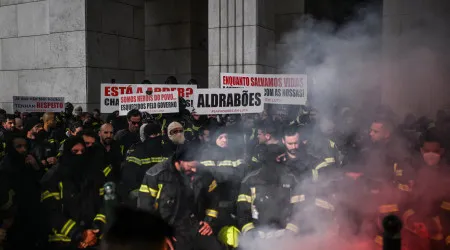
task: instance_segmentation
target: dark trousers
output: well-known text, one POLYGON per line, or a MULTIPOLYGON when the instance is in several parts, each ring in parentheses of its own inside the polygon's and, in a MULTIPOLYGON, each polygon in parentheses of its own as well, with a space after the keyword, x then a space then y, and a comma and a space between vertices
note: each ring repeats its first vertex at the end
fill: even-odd
POLYGON ((190 239, 182 237, 176 237, 175 248, 175 250, 222 250, 226 249, 225 246, 220 243, 214 235, 208 236, 203 236, 198 234, 192 239, 190 239))

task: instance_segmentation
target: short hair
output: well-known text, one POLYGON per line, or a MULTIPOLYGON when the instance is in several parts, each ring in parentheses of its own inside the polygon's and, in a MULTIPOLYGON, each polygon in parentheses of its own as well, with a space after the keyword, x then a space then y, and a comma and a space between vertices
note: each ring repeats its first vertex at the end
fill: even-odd
POLYGON ((438 132, 434 129, 432 129, 428 131, 421 137, 421 141, 420 145, 423 146, 426 142, 431 143, 436 143, 440 144, 441 147, 443 147, 443 143, 441 137, 438 132))
POLYGON ((116 209, 115 218, 106 234, 105 234, 101 249, 104 250, 123 250, 127 249, 138 250, 147 250, 151 249, 158 250, 163 249, 166 238, 172 238, 174 235, 173 229, 160 217, 155 214, 143 210, 122 206, 116 209))
POLYGON ((55 117, 55 114, 51 112, 47 112, 43 114, 42 119, 44 123, 48 121, 50 119, 50 115, 51 116, 55 117))
POLYGON ((9 120, 14 120, 15 122, 15 118, 14 115, 8 114, 4 115, 0 115, 0 121, 1 123, 5 123, 9 120))
POLYGON ((95 138, 97 138, 97 135, 93 130, 87 129, 82 131, 78 134, 80 137, 85 136, 95 138))
POLYGON ((298 128, 299 127, 291 126, 286 126, 283 130, 283 138, 289 136, 293 136, 297 134, 300 134, 300 132, 298 128))
POLYGON ((385 128, 391 132, 395 131, 394 130, 394 123, 389 119, 385 117, 377 117, 371 122, 374 123, 378 123, 382 124, 384 128, 385 128))
POLYGON ((127 114, 127 120, 130 120, 132 116, 133 117, 140 116, 138 117, 142 118, 142 115, 140 111, 136 109, 132 109, 134 110, 130 110, 127 114))

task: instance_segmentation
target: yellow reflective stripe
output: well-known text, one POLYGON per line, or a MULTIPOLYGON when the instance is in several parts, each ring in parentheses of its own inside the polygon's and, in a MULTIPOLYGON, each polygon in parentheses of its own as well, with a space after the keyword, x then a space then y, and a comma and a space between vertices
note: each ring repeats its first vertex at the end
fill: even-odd
POLYGON ((94 217, 94 221, 100 221, 106 224, 106 216, 102 214, 97 214, 95 218, 94 217))
POLYGON ((105 192, 104 188, 100 188, 99 191, 99 195, 102 196, 106 193, 105 192))
POLYGON ((251 223, 248 223, 243 226, 241 231, 244 233, 249 231, 250 230, 255 228, 253 222, 249 222, 251 223))
POLYGON ((251 160, 253 161, 251 162, 259 162, 259 161, 254 155, 251 160))
POLYGON ((140 187, 139 192, 147 193, 151 193, 149 194, 153 197, 156 197, 159 191, 151 188, 144 184, 143 183, 140 187))
POLYGON ((142 160, 138 158, 132 156, 128 156, 126 159, 127 163, 128 162, 134 163, 141 166, 142 164, 142 160))
POLYGON ((450 202, 443 201, 441 205, 441 208, 445 210, 450 211, 450 202))
POLYGON ((124 145, 120 145, 121 153, 123 156, 124 154, 124 149, 125 149, 124 145))
POLYGON ((329 140, 330 146, 331 148, 335 148, 335 144, 336 146, 335 142, 334 142, 331 140, 329 140))
POLYGON ((45 200, 45 199, 52 198, 52 197, 57 200, 60 200, 60 193, 58 192, 54 192, 44 191, 41 195, 41 202, 45 200))
POLYGON ((76 222, 71 219, 69 219, 64 225, 61 230, 61 233, 66 236, 67 236, 72 229, 76 224, 76 222))
POLYGON ((294 195, 296 196, 292 196, 290 200, 290 203, 297 203, 305 201, 305 195, 294 195))
POLYGON ((379 207, 379 212, 383 214, 397 212, 399 211, 397 204, 393 204, 389 205, 383 205, 379 207))
POLYGON ((333 163, 335 163, 335 159, 332 157, 328 157, 330 158, 325 158, 324 161, 319 164, 312 170, 313 180, 316 181, 318 180, 319 176, 319 169, 326 167, 333 163))
POLYGON ((217 187, 217 183, 216 180, 213 180, 211 184, 209 186, 208 192, 212 192, 217 187))
POLYGON ((216 166, 215 162, 213 161, 203 161, 199 163, 203 164, 201 165, 208 166, 216 166))
POLYGON ((410 217, 415 214, 414 210, 410 209, 408 210, 404 213, 402 217, 404 223, 405 222, 410 218, 408 217, 410 217))
POLYGON ((194 131, 198 131, 201 127, 202 126, 198 126, 198 127, 194 125, 192 125, 192 128, 194 131))
POLYGON ((63 183, 61 182, 59 182, 60 195, 60 199, 63 199, 63 183))
POLYGON ((253 203, 256 198, 256 188, 254 187, 252 187, 250 188, 251 192, 251 203, 253 203))
POLYGON ((402 191, 410 192, 411 190, 411 189, 408 185, 402 184, 398 184, 398 189, 400 189, 402 191))
POLYGON ((48 241, 51 242, 71 242, 71 239, 68 237, 64 235, 58 234, 54 234, 56 235, 49 235, 48 241))
POLYGON ((286 225, 286 229, 297 233, 299 230, 297 226, 291 223, 289 223, 286 225))
POLYGON ((213 217, 213 218, 217 218, 218 216, 218 211, 210 209, 207 209, 206 212, 206 216, 213 217))
POLYGON ((64 140, 60 142, 61 147, 65 142, 66 140, 64 138, 64 140))
POLYGON ((322 208, 329 210, 334 211, 334 206, 328 202, 324 200, 316 198, 315 201, 315 205, 322 208))
POLYGON ((109 175, 112 169, 111 165, 108 165, 103 171, 103 172, 106 178, 108 175, 109 175))
POLYGON ((55 143, 57 141, 54 139, 49 139, 48 142, 51 143, 55 143))
POLYGON ((252 133, 250 138, 249 139, 249 140, 253 140, 255 138, 255 134, 256 130, 255 128, 252 128, 252 133))
POLYGON ((13 191, 12 189, 8 191, 8 201, 0 207, 0 210, 7 210, 12 207, 13 203, 13 197, 15 194, 14 189, 13 191))
POLYGON ((163 186, 163 184, 158 184, 158 188, 159 190, 157 192, 156 199, 159 199, 160 197, 163 186))
POLYGON ((228 166, 232 167, 236 167, 242 164, 242 161, 240 160, 233 161, 231 160, 226 160, 222 161, 219 161, 217 165, 218 166, 223 166, 228 167, 228 166))
POLYGON ((380 245, 381 247, 383 244, 383 237, 378 235, 377 235, 374 240, 376 244, 380 245))
POLYGON ((251 203, 252 201, 252 197, 248 195, 244 194, 240 194, 238 197, 237 202, 246 202, 251 203))

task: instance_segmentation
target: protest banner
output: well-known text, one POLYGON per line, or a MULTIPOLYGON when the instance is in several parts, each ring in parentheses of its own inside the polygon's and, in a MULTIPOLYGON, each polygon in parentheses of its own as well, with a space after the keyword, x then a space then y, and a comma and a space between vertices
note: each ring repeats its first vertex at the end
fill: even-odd
POLYGON ((29 113, 34 112, 63 112, 65 108, 64 97, 41 97, 19 96, 13 96, 13 112, 27 112, 29 113))
POLYGON ((220 83, 222 88, 245 88, 249 89, 254 88, 264 88, 264 98, 266 104, 277 104, 300 105, 306 104, 307 98, 307 76, 299 74, 249 74, 227 73, 220 73, 220 83))
POLYGON ((126 115, 131 110, 135 109, 152 114, 167 113, 179 113, 178 91, 174 91, 166 92, 154 92, 150 94, 145 93, 141 94, 119 95, 119 115, 126 115))
POLYGON ((194 106, 193 112, 200 115, 217 114, 231 114, 254 113, 261 113, 264 108, 264 97, 263 99, 264 88, 259 88, 241 89, 236 88, 224 89, 217 88, 213 89, 197 89, 195 93, 194 106))
POLYGON ((148 84, 144 85, 140 84, 124 84, 107 83, 103 83, 101 86, 101 113, 111 113, 115 111, 119 111, 119 95, 140 94, 144 94, 148 91, 154 93, 165 92, 178 91, 178 96, 183 98, 187 101, 188 109, 192 111, 192 107, 194 98, 194 93, 197 88, 195 85, 179 85, 157 84, 148 84))

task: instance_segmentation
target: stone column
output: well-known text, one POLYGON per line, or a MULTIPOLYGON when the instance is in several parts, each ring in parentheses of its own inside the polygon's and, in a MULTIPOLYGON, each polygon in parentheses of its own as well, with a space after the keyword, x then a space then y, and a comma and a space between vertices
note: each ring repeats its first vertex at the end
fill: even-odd
POLYGON ((274 42, 275 38, 274 25, 274 8, 277 1, 271 0, 209 0, 208 22, 209 34, 208 33, 209 55, 209 88, 220 87, 219 76, 220 72, 241 73, 275 73, 275 62, 274 58, 275 50, 274 42))

